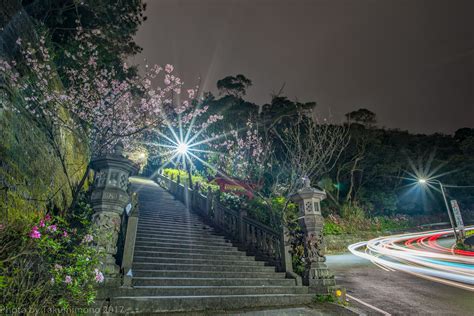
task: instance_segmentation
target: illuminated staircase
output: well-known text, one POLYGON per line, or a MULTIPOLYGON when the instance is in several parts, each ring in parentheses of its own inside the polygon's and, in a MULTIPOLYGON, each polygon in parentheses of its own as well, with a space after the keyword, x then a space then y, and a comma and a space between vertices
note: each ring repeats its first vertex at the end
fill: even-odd
POLYGON ((184 205, 163 189, 155 184, 149 182, 138 189, 139 195, 140 211, 133 264, 132 288, 119 288, 110 302, 110 306, 117 306, 125 313, 140 313, 243 310, 249 308, 301 305, 311 302, 313 296, 307 294, 307 287, 297 286, 294 279, 286 279, 284 273, 275 272, 275 267, 269 266, 233 246, 224 236, 220 235, 202 221, 198 215, 188 211, 184 205))

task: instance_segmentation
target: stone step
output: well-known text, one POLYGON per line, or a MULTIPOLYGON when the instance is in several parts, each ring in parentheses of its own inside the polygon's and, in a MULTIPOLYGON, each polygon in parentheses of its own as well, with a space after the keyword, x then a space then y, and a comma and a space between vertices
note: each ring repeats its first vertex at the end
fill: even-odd
POLYGON ((138 224, 139 226, 152 227, 159 227, 171 229, 187 228, 196 229, 213 229, 213 228, 206 224, 201 222, 192 223, 180 222, 163 222, 153 221, 139 220, 138 224))
POLYGON ((154 227, 154 228, 158 227, 166 229, 188 228, 195 229, 213 229, 212 227, 203 223, 172 223, 156 222, 144 221, 140 222, 139 220, 138 226, 141 227, 154 227))
POLYGON ((170 240, 183 240, 199 242, 203 244, 208 242, 219 241, 225 242, 226 238, 224 236, 216 235, 211 235, 197 236, 182 234, 183 235, 165 234, 151 234, 148 232, 144 232, 138 231, 137 234, 137 238, 151 239, 162 239, 164 238, 170 240))
POLYGON ((171 244, 180 245, 184 244, 188 245, 198 245, 219 246, 232 246, 231 242, 224 239, 210 240, 200 240, 187 238, 185 239, 167 238, 166 236, 146 237, 137 236, 137 240, 144 241, 150 241, 156 243, 171 244))
POLYGON ((152 226, 161 225, 165 226, 178 227, 186 227, 188 226, 199 227, 203 225, 209 227, 209 226, 204 223, 200 221, 175 221, 155 220, 151 220, 139 218, 139 225, 143 225, 141 224, 152 226))
POLYGON ((187 271, 212 271, 235 272, 264 272, 266 273, 275 272, 275 267, 270 266, 248 265, 236 265, 214 264, 172 264, 168 264, 160 262, 154 262, 137 260, 133 262, 135 269, 143 269, 141 268, 168 271, 174 270, 187 271))
POLYGON ((136 286, 133 288, 121 288, 114 290, 117 297, 118 296, 187 296, 220 295, 244 295, 279 294, 307 294, 308 292, 307 287, 295 286, 136 286))
POLYGON ((153 313, 182 312, 218 310, 224 311, 233 310, 241 310, 245 308, 251 308, 273 306, 286 306, 308 304, 313 300, 314 296, 306 294, 278 294, 266 295, 232 295, 186 296, 145 296, 139 297, 127 296, 123 296, 112 298, 110 302, 110 307, 116 308, 122 313, 130 314, 135 313, 139 314, 146 313, 153 313))
MULTIPOLYGON (((261 261, 241 260, 217 260, 212 258, 208 259, 171 258, 156 257, 158 258, 144 257, 135 255, 133 259, 137 262, 158 262, 168 264, 166 263, 173 264, 194 264, 215 265, 219 264, 226 265, 234 265, 255 266, 265 266, 265 262, 261 261)), ((247 258, 253 258, 252 256, 247 258)))
POLYGON ((285 279, 285 273, 269 272, 252 272, 250 271, 246 272, 224 271, 191 271, 169 270, 154 270, 154 264, 146 263, 133 263, 133 275, 139 277, 174 277, 197 278, 222 278, 226 279, 233 278, 255 278, 278 279, 285 279))
POLYGON ((140 213, 139 220, 143 219, 147 221, 156 222, 177 223, 193 223, 198 224, 202 223, 202 220, 197 215, 191 216, 169 216, 161 215, 157 214, 156 216, 148 216, 141 214, 140 213))
POLYGON ((282 278, 278 279, 272 278, 218 278, 214 277, 208 278, 168 277, 138 277, 134 276, 131 283, 135 286, 263 286, 295 286, 296 284, 295 280, 282 278))
POLYGON ((177 211, 173 214, 168 214, 160 212, 154 213, 155 214, 140 212, 139 217, 145 219, 150 220, 161 221, 159 222, 165 221, 169 222, 182 221, 188 222, 190 221, 201 222, 202 218, 198 215, 193 213, 186 213, 186 211, 180 211, 177 211))
POLYGON ((206 250, 219 252, 220 251, 238 251, 237 247, 233 247, 231 243, 217 246, 215 245, 208 245, 207 243, 201 244, 197 243, 193 244, 186 244, 160 243, 156 243, 156 246, 140 246, 140 249, 135 245, 135 250, 147 250, 145 249, 151 250, 155 250, 159 248, 185 249, 206 250))
POLYGON ((177 235, 175 234, 181 235, 187 233, 185 234, 202 235, 202 234, 209 235, 216 235, 217 233, 212 229, 207 229, 201 228, 199 229, 186 227, 166 228, 161 227, 145 226, 139 226, 137 229, 138 232, 157 234, 157 233, 162 234, 168 234, 177 235))
MULTIPOLYGON (((200 254, 215 255, 213 254, 225 255, 246 256, 247 253, 241 252, 236 249, 223 250, 217 251, 213 249, 209 249, 187 248, 163 247, 158 245, 153 246, 154 248, 147 251, 134 251, 137 255, 139 254, 143 256, 149 256, 153 257, 153 253, 157 253, 166 252, 170 253, 191 254, 200 254)), ((136 245, 142 245, 137 243, 136 245)))
MULTIPOLYGON (((186 253, 172 252, 151 252, 146 254, 146 256, 151 257, 174 258, 202 259, 228 260, 243 261, 252 261, 256 260, 252 257, 243 255, 234 254, 236 255, 209 254, 186 253)), ((142 256, 143 253, 138 253, 137 251, 136 255, 142 256)))
POLYGON ((186 211, 180 210, 175 210, 177 211, 173 214, 169 214, 161 212, 152 213, 148 213, 140 212, 139 217, 142 218, 150 220, 165 221, 173 222, 176 221, 192 221, 201 222, 201 218, 197 214, 191 213, 187 213, 186 211))

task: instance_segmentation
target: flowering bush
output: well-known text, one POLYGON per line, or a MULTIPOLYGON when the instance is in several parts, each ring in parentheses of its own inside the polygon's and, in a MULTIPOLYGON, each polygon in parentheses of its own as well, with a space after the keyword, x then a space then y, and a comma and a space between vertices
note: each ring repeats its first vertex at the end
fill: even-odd
POLYGON ((80 227, 71 228, 63 218, 47 215, 43 217, 38 217, 32 221, 19 221, 6 225, 2 225, 0 232, 0 242, 2 249, 0 257, 2 276, 1 282, 2 300, 0 304, 7 308, 18 308, 46 310, 48 308, 64 308, 89 305, 94 301, 96 293, 96 286, 104 281, 104 277, 99 268, 98 253, 96 248, 92 247, 93 237, 80 227))
MULTIPOLYGON (((225 171, 225 173, 241 179, 259 181, 262 174, 265 168, 265 161, 268 155, 271 151, 270 144, 264 142, 255 123, 248 119, 245 129, 241 130, 231 130, 224 141, 218 141, 210 144, 218 153, 215 163, 219 170, 225 171)), ((216 136, 211 134, 212 138, 216 136)))

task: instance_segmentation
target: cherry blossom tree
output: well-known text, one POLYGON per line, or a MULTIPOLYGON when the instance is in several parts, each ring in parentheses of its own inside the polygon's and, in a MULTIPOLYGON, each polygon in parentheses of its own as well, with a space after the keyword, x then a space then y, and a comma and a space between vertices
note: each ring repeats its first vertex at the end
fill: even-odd
POLYGON ((259 132, 258 125, 249 118, 244 129, 232 129, 227 133, 225 138, 212 144, 212 147, 218 152, 218 156, 216 162, 217 169, 224 171, 227 174, 244 180, 260 182, 266 166, 268 156, 271 151, 271 144, 268 142, 264 142, 264 138, 259 132))
MULTIPOLYGON (((92 155, 99 155, 108 151, 119 139, 130 146, 140 133, 149 128, 158 126, 172 112, 180 113, 190 105, 190 99, 177 104, 175 96, 180 95, 183 83, 174 73, 173 65, 147 67, 145 75, 119 79, 115 70, 99 66, 95 42, 101 38, 98 31, 85 32, 78 26, 77 42, 81 43, 78 50, 74 52, 64 51, 62 69, 55 69, 50 52, 47 48, 45 35, 40 37, 38 49, 30 43, 22 43, 20 38, 16 43, 21 46, 24 59, 22 64, 10 64, 5 61, 2 62, 2 72, 6 74, 11 85, 25 102, 24 108, 32 115, 49 121, 56 125, 68 128, 77 132, 86 132, 92 155), (30 70, 28 77, 22 77, 16 69, 22 66, 30 70), (58 71, 66 75, 63 83, 50 79, 57 78, 58 71), (69 117, 63 115, 64 108, 73 114, 69 117), (154 86, 155 81, 161 81, 163 86, 154 86), (82 68, 75 67, 78 63, 82 68)), ((195 96, 194 89, 188 89, 188 96, 195 96)), ((124 63, 122 72, 127 73, 128 66, 124 63)))
MULTIPOLYGON (((28 115, 47 130, 56 145, 58 156, 64 155, 57 139, 66 131, 73 133, 87 145, 90 151, 90 158, 107 153, 118 141, 122 141, 128 149, 132 149, 142 141, 142 137, 151 129, 161 129, 164 123, 177 119, 191 121, 194 115, 202 115, 202 111, 187 111, 192 105, 197 94, 195 89, 187 89, 187 96, 180 95, 184 84, 175 73, 172 65, 146 67, 144 74, 135 76, 126 63, 121 70, 100 64, 96 43, 101 40, 102 33, 97 30, 84 30, 78 25, 76 37, 76 46, 74 50, 52 50, 48 44, 48 37, 44 34, 39 36, 37 43, 23 41, 19 37, 16 41, 22 56, 16 61, 0 60, 0 74, 3 88, 7 91, 10 102, 2 102, 2 106, 19 114, 28 115)), ((70 188, 77 193, 82 186, 88 174, 88 167, 78 186, 69 183, 70 188)), ((68 169, 63 165, 65 173, 68 169)))

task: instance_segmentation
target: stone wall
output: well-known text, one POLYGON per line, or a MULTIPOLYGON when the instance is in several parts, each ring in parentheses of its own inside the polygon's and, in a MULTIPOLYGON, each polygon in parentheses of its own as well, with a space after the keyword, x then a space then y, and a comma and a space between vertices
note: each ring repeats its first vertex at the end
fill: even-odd
MULTIPOLYGON (((63 209, 69 205, 72 197, 71 186, 79 182, 85 171, 89 157, 87 147, 79 136, 66 129, 50 129, 27 114, 16 113, 2 108, 5 104, 8 108, 14 101, 17 107, 22 107, 21 100, 15 97, 14 92, 9 91, 0 85, 0 150, 0 220, 3 221, 29 215, 35 211, 44 211, 46 207, 63 209)), ((0 9, 1 13, 2 28, 0 46, 0 57, 8 60, 19 53, 13 49, 15 40, 20 36, 25 39, 31 39, 35 37, 34 24, 28 17, 16 0, 7 0, 0 9)), ((60 82, 58 78, 50 78, 56 82, 60 82)), ((68 113, 64 111, 63 116, 68 117, 68 113)))

